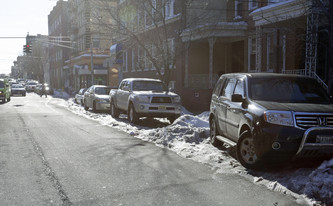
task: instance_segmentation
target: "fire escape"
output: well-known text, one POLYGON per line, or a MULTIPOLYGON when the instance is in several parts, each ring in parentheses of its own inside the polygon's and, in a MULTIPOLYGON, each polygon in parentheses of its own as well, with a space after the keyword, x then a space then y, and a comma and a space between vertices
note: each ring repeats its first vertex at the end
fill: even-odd
MULTIPOLYGON (((328 91, 328 87, 325 83, 317 74, 317 60, 318 56, 317 56, 318 34, 318 29, 320 14, 321 9, 316 0, 314 0, 311 5, 309 10, 309 14, 307 16, 306 40, 306 47, 305 68, 305 72, 304 72, 306 76, 310 76, 314 78, 328 91)), ((328 0, 322 0, 321 2, 323 7, 324 6, 328 5, 328 0)))

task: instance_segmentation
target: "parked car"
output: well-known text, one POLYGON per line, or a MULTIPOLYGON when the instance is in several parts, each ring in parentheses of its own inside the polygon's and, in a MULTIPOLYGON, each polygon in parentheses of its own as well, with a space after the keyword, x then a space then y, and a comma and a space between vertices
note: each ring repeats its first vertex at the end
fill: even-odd
POLYGON ((26 86, 26 91, 31 92, 33 92, 37 84, 37 82, 31 81, 27 83, 26 86))
POLYGON ((7 79, 0 79, 0 100, 3 102, 7 102, 5 101, 9 102, 11 99, 11 89, 9 83, 7 79))
POLYGON ((13 96, 17 95, 26 96, 26 90, 24 86, 20 84, 14 84, 16 85, 12 85, 11 90, 12 97, 13 96))
POLYGON ((78 93, 75 94, 75 100, 74 98, 75 103, 79 104, 84 105, 84 100, 83 102, 84 96, 84 94, 87 90, 87 88, 81 88, 78 93))
POLYGON ((297 157, 313 157, 324 156, 333 157, 333 104, 332 99, 320 84, 315 80, 309 77, 278 74, 226 74, 221 76, 216 85, 212 95, 209 120, 210 124, 210 138, 212 144, 218 146, 222 142, 236 147, 237 157, 239 161, 244 167, 253 169, 260 168, 266 160, 278 159, 297 157))
POLYGON ((161 80, 156 79, 140 78, 130 78, 128 79, 124 79, 120 84, 118 89, 114 89, 110 91, 110 112, 113 118, 117 118, 121 112, 127 113, 129 121, 133 123, 137 122, 140 117, 158 117, 167 118, 171 123, 180 116, 181 112, 181 100, 180 96, 174 93, 169 91, 161 80))
POLYGON ((109 110, 110 103, 109 102, 109 94, 111 87, 106 86, 102 85, 94 85, 90 87, 89 87, 85 93, 84 94, 84 109, 87 110, 90 108, 92 108, 95 113, 98 110, 109 110))

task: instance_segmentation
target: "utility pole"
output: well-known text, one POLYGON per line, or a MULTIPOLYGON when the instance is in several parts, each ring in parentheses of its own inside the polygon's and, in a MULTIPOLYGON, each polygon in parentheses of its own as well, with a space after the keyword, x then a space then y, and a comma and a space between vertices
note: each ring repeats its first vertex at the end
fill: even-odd
POLYGON ((94 71, 93 56, 93 46, 92 37, 91 40, 90 46, 91 56, 91 71, 92 81, 92 85, 94 85, 94 71))

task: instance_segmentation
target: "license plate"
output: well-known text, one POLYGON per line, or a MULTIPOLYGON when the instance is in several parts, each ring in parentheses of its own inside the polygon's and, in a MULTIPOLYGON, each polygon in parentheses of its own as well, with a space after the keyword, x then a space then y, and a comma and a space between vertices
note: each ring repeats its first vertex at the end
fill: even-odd
POLYGON ((333 144, 333 136, 322 135, 318 135, 317 137, 316 135, 316 143, 327 144, 333 144))
POLYGON ((161 110, 166 110, 166 106, 159 106, 158 109, 161 110))

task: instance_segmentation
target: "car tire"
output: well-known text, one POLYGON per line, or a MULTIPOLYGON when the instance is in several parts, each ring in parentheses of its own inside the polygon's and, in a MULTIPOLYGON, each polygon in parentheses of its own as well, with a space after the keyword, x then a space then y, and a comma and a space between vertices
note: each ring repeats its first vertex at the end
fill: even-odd
POLYGON ((135 110, 134 106, 131 102, 128 109, 128 120, 132 123, 137 123, 139 119, 139 117, 136 111, 135 110))
POLYGON ((78 104, 76 97, 74 100, 74 103, 78 104))
POLYGON ((224 144, 215 137, 218 135, 218 130, 217 130, 215 118, 212 118, 210 121, 210 141, 213 146, 218 147, 222 146, 224 144))
POLYGON ((118 118, 120 113, 118 109, 116 107, 113 100, 111 100, 110 107, 110 113, 113 118, 118 118))
POLYGON ((10 102, 11 101, 11 97, 9 96, 7 100, 7 102, 10 102))
POLYGON ((82 99, 80 102, 81 106, 84 106, 84 103, 82 99))
POLYGON ((96 101, 93 101, 93 108, 92 109, 95 114, 97 112, 96 105, 96 101))
POLYGON ((240 163, 245 167, 249 169, 258 169, 261 163, 261 160, 256 153, 255 145, 253 141, 253 138, 251 134, 247 129, 246 131, 245 131, 241 134, 237 143, 237 158, 240 163))
POLYGON ((84 109, 87 111, 89 108, 86 103, 86 101, 84 101, 84 109))

